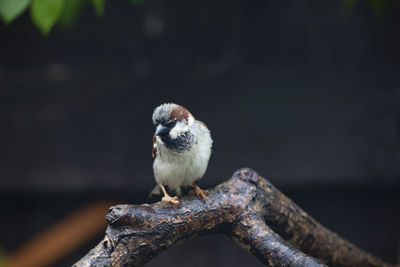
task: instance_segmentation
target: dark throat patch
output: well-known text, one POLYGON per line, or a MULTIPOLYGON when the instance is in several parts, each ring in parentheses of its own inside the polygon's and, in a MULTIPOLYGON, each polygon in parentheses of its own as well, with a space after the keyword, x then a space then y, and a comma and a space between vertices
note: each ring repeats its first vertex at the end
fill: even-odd
POLYGON ((192 148, 193 142, 193 135, 188 131, 174 139, 169 136, 171 135, 168 134, 164 136, 161 137, 161 139, 165 144, 167 148, 172 150, 176 152, 183 152, 188 150, 192 148))

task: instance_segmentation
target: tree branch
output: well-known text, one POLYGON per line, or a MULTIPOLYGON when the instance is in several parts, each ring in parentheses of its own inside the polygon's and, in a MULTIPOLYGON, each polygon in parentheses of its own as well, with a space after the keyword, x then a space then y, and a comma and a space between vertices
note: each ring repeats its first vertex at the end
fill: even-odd
POLYGON ((106 216, 108 226, 104 239, 74 266, 141 266, 160 253, 175 244, 200 235, 219 233, 225 233, 241 246, 267 265, 272 266, 344 266, 392 266, 365 252, 325 228, 308 215, 266 180, 250 169, 241 169, 236 171, 231 179, 211 190, 208 198, 204 201, 194 196, 186 196, 180 199, 180 205, 176 206, 160 202, 150 205, 119 205, 111 208, 106 216))

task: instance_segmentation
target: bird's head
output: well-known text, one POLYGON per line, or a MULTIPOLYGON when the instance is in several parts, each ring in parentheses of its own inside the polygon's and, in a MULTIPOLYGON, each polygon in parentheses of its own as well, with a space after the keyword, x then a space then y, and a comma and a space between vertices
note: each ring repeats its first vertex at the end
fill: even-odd
POLYGON ((190 128, 194 122, 194 118, 188 110, 181 106, 176 104, 171 103, 167 103, 159 106, 154 110, 152 118, 153 122, 156 127, 155 135, 159 137, 166 145, 169 148, 176 150, 185 150, 190 143, 189 141, 191 140, 190 128))

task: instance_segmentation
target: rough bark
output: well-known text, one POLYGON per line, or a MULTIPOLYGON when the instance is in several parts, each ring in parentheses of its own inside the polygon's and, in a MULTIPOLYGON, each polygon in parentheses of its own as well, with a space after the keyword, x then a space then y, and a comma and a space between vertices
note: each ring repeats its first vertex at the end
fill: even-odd
POLYGON ((180 205, 173 205, 159 202, 151 205, 119 205, 111 208, 106 216, 108 226, 105 237, 100 243, 78 262, 73 266, 141 266, 160 253, 175 244, 200 235, 219 233, 225 233, 250 253, 268 266, 393 266, 363 251, 322 226, 278 190, 274 186, 251 169, 241 169, 236 171, 231 179, 211 190, 206 200, 201 200, 194 196, 186 196, 180 199, 180 205))

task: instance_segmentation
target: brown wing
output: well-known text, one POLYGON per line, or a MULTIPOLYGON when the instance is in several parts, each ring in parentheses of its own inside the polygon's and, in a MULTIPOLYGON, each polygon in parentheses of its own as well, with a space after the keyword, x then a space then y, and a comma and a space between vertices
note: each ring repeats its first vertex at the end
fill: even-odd
POLYGON ((200 123, 208 129, 207 125, 203 122, 201 121, 199 121, 200 123))
POLYGON ((156 136, 154 133, 153 137, 153 141, 152 154, 153 159, 156 155, 157 149, 156 136))

